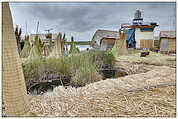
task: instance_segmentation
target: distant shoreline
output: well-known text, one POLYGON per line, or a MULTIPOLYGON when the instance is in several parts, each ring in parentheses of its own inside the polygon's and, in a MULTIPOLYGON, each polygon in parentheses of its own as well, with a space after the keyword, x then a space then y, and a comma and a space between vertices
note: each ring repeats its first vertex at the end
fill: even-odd
MULTIPOLYGON (((75 44, 78 45, 90 45, 91 42, 89 41, 75 41, 75 44)), ((67 43, 69 46, 71 42, 67 42, 67 43)))

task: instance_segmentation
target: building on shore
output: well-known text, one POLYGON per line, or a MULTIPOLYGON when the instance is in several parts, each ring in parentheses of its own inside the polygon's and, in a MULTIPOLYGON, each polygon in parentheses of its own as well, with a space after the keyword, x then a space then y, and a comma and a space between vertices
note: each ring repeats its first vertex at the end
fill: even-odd
MULTIPOLYGON (((141 18, 141 13, 138 9, 136 12, 133 20, 132 23, 125 23, 121 24, 121 30, 122 32, 125 28, 127 32, 125 33, 127 38, 126 43, 128 44, 126 44, 128 48, 139 49, 149 49, 154 48, 154 28, 158 26, 156 22, 144 22, 142 16, 141 18)), ((92 39, 91 45, 94 49, 99 50, 107 51, 108 49, 112 49, 115 43, 115 40, 120 38, 119 34, 119 30, 117 31, 99 30, 97 30, 94 35, 92 39)))
POLYGON ((164 53, 174 52, 175 54, 176 50, 176 31, 160 31, 159 38, 159 46, 160 52, 166 52, 164 53))
POLYGON ((126 28, 127 30, 128 47, 131 48, 139 49, 148 48, 148 49, 150 48, 154 48, 154 28, 158 26, 156 22, 144 22, 142 16, 141 18, 141 13, 138 9, 136 12, 133 20, 132 23, 129 23, 121 24, 121 29, 126 28))
MULTIPOLYGON (((49 34, 39 34, 38 33, 40 39, 44 42, 48 42, 49 40, 49 38, 45 37, 49 34)), ((30 43, 31 42, 35 39, 35 37, 37 34, 30 34, 29 39, 30 43)), ((57 38, 57 34, 52 34, 52 42, 55 42, 53 41, 57 38)))
POLYGON ((115 40, 119 38, 119 33, 118 31, 102 30, 97 30, 94 35, 91 42, 91 46, 95 49, 97 50, 101 50, 105 51, 113 47, 115 42, 115 40))
POLYGON ((42 54, 45 56, 49 56, 50 52, 50 50, 54 45, 54 43, 57 37, 57 34, 30 34, 29 37, 30 44, 32 45, 33 42, 31 42, 35 40, 35 36, 38 35, 41 40, 44 44, 42 48, 42 54))

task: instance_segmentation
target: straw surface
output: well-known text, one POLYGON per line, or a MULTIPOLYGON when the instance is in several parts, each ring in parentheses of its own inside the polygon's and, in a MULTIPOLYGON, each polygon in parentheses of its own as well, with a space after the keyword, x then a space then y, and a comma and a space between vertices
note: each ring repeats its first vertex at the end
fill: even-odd
POLYGON ((104 80, 90 84, 84 87, 78 88, 65 88, 61 86, 55 88, 52 93, 49 92, 41 96, 31 96, 32 100, 31 101, 31 109, 37 116, 58 117, 69 117, 67 116, 74 117, 119 117, 176 117, 176 86, 171 86, 167 87, 135 92, 128 92, 128 90, 136 88, 140 88, 144 86, 161 84, 172 83, 176 83, 176 77, 175 68, 171 68, 166 66, 152 66, 152 70, 145 73, 130 75, 125 77, 114 79, 110 79, 104 80))
POLYGON ((158 53, 152 52, 150 51, 149 55, 145 57, 140 57, 140 53, 136 51, 138 53, 127 54, 129 55, 120 56, 116 58, 118 62, 119 61, 125 61, 133 63, 141 63, 153 65, 159 65, 157 66, 165 65, 173 67, 176 67, 176 59, 175 61, 176 56, 171 56, 158 53), (174 60, 169 60, 172 58, 174 58, 174 60))
POLYGON ((3 93, 2 91, 3 100, 5 108, 6 116, 26 116, 29 111, 29 103, 27 97, 26 88, 23 73, 19 56, 18 51, 17 45, 13 28, 13 24, 10 10, 9 5, 8 3, 4 2, 2 4, 2 87, 3 93))

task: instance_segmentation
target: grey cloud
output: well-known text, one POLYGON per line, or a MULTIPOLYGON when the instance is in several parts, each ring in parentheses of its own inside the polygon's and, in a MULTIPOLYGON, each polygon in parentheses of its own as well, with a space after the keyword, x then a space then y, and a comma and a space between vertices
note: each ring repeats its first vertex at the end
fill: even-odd
POLYGON ((62 2, 52 3, 21 3, 11 2, 10 5, 13 17, 14 24, 20 24, 25 29, 24 24, 26 20, 28 23, 28 31, 34 31, 38 20, 40 21, 40 32, 44 32, 44 30, 52 26, 55 30, 52 32, 57 32, 62 31, 70 34, 69 37, 73 33, 74 37, 76 35, 76 39, 81 40, 91 40, 91 37, 97 29, 103 29, 118 30, 121 23, 125 23, 130 22, 133 18, 135 10, 140 9, 143 13, 144 21, 154 21, 159 23, 160 27, 158 30, 166 29, 175 29, 176 11, 176 2, 169 3, 171 2, 161 3, 150 3, 146 2, 142 3, 128 3, 124 2, 106 3, 97 3, 99 2, 91 3, 85 3, 81 2, 71 3, 70 2, 66 3, 62 2), (168 26, 169 23, 172 26, 168 26))

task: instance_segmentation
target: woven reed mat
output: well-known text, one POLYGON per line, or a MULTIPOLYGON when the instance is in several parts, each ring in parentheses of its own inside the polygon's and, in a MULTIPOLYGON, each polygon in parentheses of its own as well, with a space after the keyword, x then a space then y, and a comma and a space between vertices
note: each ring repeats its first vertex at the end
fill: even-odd
POLYGON ((16 44, 15 34, 13 29, 13 25, 11 13, 9 6, 10 5, 6 2, 3 2, 2 5, 2 87, 3 93, 2 91, 3 101, 5 106, 5 110, 7 113, 6 115, 11 117, 12 116, 30 116, 30 115, 26 113, 29 113, 29 102, 27 96, 26 88, 25 84, 24 77, 18 52, 17 43, 16 44))

